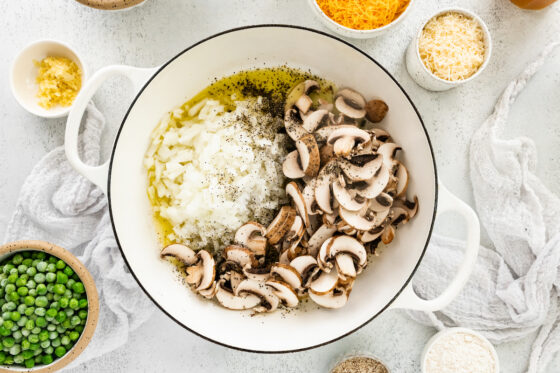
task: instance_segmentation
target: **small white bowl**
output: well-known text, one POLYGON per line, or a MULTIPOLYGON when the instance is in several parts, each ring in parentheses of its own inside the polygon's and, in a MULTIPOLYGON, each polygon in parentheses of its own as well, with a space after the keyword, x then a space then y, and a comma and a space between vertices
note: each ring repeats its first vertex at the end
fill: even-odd
POLYGON ((479 76, 486 67, 490 59, 492 51, 492 42, 490 33, 487 26, 481 18, 472 12, 462 8, 447 8, 439 11, 430 17, 427 21, 423 23, 418 32, 409 45, 406 54, 406 63, 407 69, 411 77, 422 87, 428 90, 435 91, 445 91, 470 81, 479 76), (484 33, 485 51, 484 62, 474 74, 466 79, 458 81, 449 81, 438 77, 428 70, 421 59, 418 46, 418 41, 426 24, 432 19, 447 12, 454 12, 463 14, 477 21, 480 25, 484 33))
POLYGON ((366 39, 380 36, 399 23, 406 17, 416 0, 411 0, 402 14, 392 22, 380 28, 368 30, 357 30, 343 26, 329 18, 318 5, 316 0, 308 0, 311 7, 314 12, 325 25, 331 30, 343 36, 351 38, 362 39, 366 39))
POLYGON ((482 340, 488 348, 492 355, 495 362, 495 366, 494 373, 500 373, 499 359, 496 351, 494 347, 485 337, 478 333, 470 329, 464 328, 456 327, 452 328, 445 329, 435 334, 427 343, 423 351, 421 359, 421 369, 422 373, 428 373, 426 370, 427 357, 428 353, 433 346, 437 342, 441 339, 451 334, 462 333, 469 334, 482 340))
POLYGON ((65 107, 57 106, 47 109, 39 106, 37 97, 38 87, 36 80, 38 69, 35 65, 34 61, 40 61, 48 56, 56 56, 69 58, 77 64, 82 73, 82 87, 87 79, 87 74, 86 67, 76 52, 66 44, 55 40, 39 40, 28 45, 17 55, 12 64, 10 81, 12 92, 18 103, 27 111, 38 116, 46 118, 57 118, 67 116, 72 106, 65 107))

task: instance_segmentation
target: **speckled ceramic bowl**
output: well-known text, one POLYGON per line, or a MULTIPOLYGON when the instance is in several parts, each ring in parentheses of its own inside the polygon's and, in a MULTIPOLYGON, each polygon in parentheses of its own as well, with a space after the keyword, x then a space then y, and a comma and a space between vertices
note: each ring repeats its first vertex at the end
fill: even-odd
POLYGON ((22 367, 17 367, 0 365, 0 373, 17 372, 49 373, 58 371, 77 358, 85 349, 93 337, 97 324, 99 316, 99 306, 98 293, 92 276, 83 264, 71 253, 65 249, 56 245, 44 241, 30 240, 13 242, 0 246, 0 262, 12 255, 18 252, 29 251, 41 251, 54 256, 62 260, 73 269, 84 285, 86 292, 88 303, 88 313, 87 322, 84 329, 75 345, 62 357, 55 360, 50 365, 39 365, 30 369, 22 367))
POLYGON ((129 9, 138 5, 142 4, 146 0, 75 0, 78 2, 89 7, 104 10, 118 10, 129 9))

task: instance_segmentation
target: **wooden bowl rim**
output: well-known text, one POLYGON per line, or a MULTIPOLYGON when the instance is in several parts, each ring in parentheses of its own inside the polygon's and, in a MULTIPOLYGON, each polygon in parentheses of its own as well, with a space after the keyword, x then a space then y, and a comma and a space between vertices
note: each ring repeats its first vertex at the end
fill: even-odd
POLYGON ((88 315, 86 324, 76 344, 62 357, 57 359, 52 363, 48 365, 35 368, 16 367, 8 368, 8 366, 0 365, 0 373, 17 372, 50 373, 60 370, 74 360, 80 355, 90 342, 94 334, 99 318, 99 299, 97 289, 92 276, 83 264, 69 251, 59 246, 48 242, 36 240, 24 240, 8 243, 0 246, 0 262, 8 255, 22 251, 41 251, 54 256, 62 260, 74 270, 84 285, 86 292, 88 303, 88 315))
POLYGON ((98 9, 105 10, 115 10, 124 9, 132 7, 141 3, 146 0, 75 0, 86 6, 98 9))

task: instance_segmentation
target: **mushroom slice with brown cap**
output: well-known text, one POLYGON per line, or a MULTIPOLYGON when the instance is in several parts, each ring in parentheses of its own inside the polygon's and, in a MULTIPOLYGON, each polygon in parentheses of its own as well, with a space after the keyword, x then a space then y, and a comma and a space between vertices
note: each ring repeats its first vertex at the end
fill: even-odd
POLYGON ((348 293, 346 289, 342 288, 337 288, 332 291, 325 294, 319 295, 312 292, 309 293, 310 299, 320 306, 326 308, 333 309, 337 309, 343 307, 347 303, 348 297, 348 293))
POLYGON ((392 224, 388 224, 385 228, 381 236, 381 239, 384 244, 388 244, 392 242, 395 236, 395 229, 392 224))
POLYGON ((389 183, 390 179, 390 174, 388 169, 383 163, 379 169, 372 178, 366 181, 356 182, 352 184, 353 188, 355 189, 357 194, 363 197, 368 199, 372 199, 376 197, 383 192, 389 183))
POLYGON ((306 114, 312 106, 313 102, 311 98, 308 95, 304 94, 299 97, 293 106, 297 107, 302 114, 306 114))
POLYGON ((284 176, 291 179, 296 179, 304 177, 305 173, 300 162, 299 153, 296 149, 287 155, 283 163, 282 168, 284 176))
POLYGON ((336 180, 332 185, 333 195, 338 202, 340 206, 341 206, 350 211, 357 211, 364 207, 367 203, 366 199, 356 194, 356 192, 342 184, 340 180, 336 180))
POLYGON ((216 286, 216 291, 215 295, 216 299, 220 304, 226 308, 234 310, 241 310, 250 309, 258 305, 261 301, 260 297, 250 294, 246 293, 237 297, 232 291, 228 289, 224 286, 225 280, 221 279, 216 286))
POLYGON ((288 250, 290 253, 287 255, 295 254, 296 249, 302 239, 305 232, 305 227, 302 219, 300 216, 296 216, 292 225, 290 229, 283 239, 282 246, 283 250, 288 250))
POLYGON ((415 196, 413 201, 409 201, 403 198, 404 199, 398 199, 394 201, 393 207, 401 207, 407 211, 409 219, 412 219, 417 213, 419 205, 418 204, 418 200, 417 196, 415 196))
POLYGON ((328 239, 333 236, 337 229, 335 226, 330 226, 323 224, 325 225, 320 226, 309 239, 308 244, 308 254, 314 257, 316 257, 322 244, 328 239))
POLYGON ((371 230, 359 233, 358 232, 357 238, 363 243, 367 243, 371 242, 375 240, 381 236, 384 230, 384 226, 379 226, 377 227, 376 227, 371 230))
POLYGON ((395 174, 395 176, 397 180, 396 190, 397 196, 401 196, 405 194, 407 189, 409 180, 409 176, 408 172, 406 168, 402 163, 397 161, 396 164, 397 164, 397 168, 395 174))
POLYGON ((319 85, 316 81, 312 80, 307 80, 294 86, 287 95, 285 103, 285 110, 291 109, 297 103, 301 96, 308 95, 315 90, 320 89, 319 85))
POLYGON ((331 161, 323 167, 319 173, 315 186, 315 200, 318 206, 324 213, 329 214, 333 214, 333 202, 331 192, 331 184, 336 178, 339 173, 339 169, 336 161, 331 161))
POLYGON ((370 130, 369 131, 373 138, 378 145, 379 146, 385 143, 390 142, 391 138, 390 134, 384 130, 379 128, 374 128, 370 130))
POLYGON ((161 252, 162 257, 170 256, 174 257, 183 263, 187 265, 191 265, 195 263, 198 259, 196 253, 191 249, 185 245, 181 244, 172 244, 165 247, 161 252))
POLYGON ((208 299, 212 299, 215 295, 217 291, 217 283, 214 281, 211 286, 206 289, 199 291, 198 294, 199 294, 205 298, 208 299))
POLYGON ((331 121, 331 116, 332 114, 328 111, 324 109, 319 109, 308 115, 303 122, 303 127, 306 131, 310 133, 314 132, 318 128, 323 127, 329 125, 331 121))
POLYGON ((259 256, 265 255, 266 251, 266 247, 267 241, 264 236, 266 232, 265 227, 258 223, 254 222, 248 222, 242 226, 236 231, 234 239, 237 243, 248 248, 252 251, 259 256))
POLYGON ((298 215, 303 219, 303 222, 306 227, 310 226, 309 214, 310 208, 306 205, 310 202, 306 201, 306 200, 304 195, 297 184, 293 181, 286 184, 286 194, 291 197, 298 215))
POLYGON ((255 280, 264 282, 270 278, 270 268, 269 266, 265 267, 252 267, 248 265, 243 268, 243 273, 247 278, 255 280))
POLYGON ((228 273, 226 277, 230 282, 231 289, 235 292, 237 288, 238 285, 245 279, 245 275, 236 271, 230 271, 232 272, 228 273))
POLYGON ((401 150, 400 146, 394 143, 390 142, 391 143, 385 143, 380 146, 377 150, 378 154, 382 155, 384 163, 391 173, 397 162, 396 158, 399 150, 401 150))
POLYGON ((357 128, 355 125, 351 124, 341 124, 339 125, 333 125, 319 128, 313 133, 318 143, 322 143, 326 142, 331 134, 335 132, 345 128, 350 130, 353 129, 357 128))
POLYGON ((305 176, 308 176, 312 177, 316 176, 319 170, 320 162, 320 158, 319 149, 316 142, 315 138, 312 134, 308 134, 299 138, 296 142, 296 148, 298 152, 301 168, 304 172, 305 176))
POLYGON ((332 258, 336 258, 339 254, 343 253, 351 255, 351 257, 355 259, 359 267, 364 267, 367 262, 367 253, 364 247, 356 238, 344 235, 335 237, 329 248, 328 253, 328 257, 332 258))
POLYGON ((198 287, 202 279, 203 275, 204 272, 203 267, 201 262, 186 268, 186 275, 187 273, 186 280, 187 284, 192 285, 190 286, 198 287))
POLYGON ((332 291, 336 286, 338 282, 338 273, 335 267, 332 271, 328 272, 322 271, 319 276, 310 283, 308 288, 310 292, 315 294, 320 295, 326 294, 332 291))
POLYGON ((236 263, 243 269, 246 265, 257 266, 257 262, 253 252, 247 248, 235 245, 228 245, 224 250, 224 255, 226 260, 236 263))
POLYGON ((370 141, 370 135, 366 131, 362 130, 355 126, 340 126, 341 128, 336 129, 328 136, 327 140, 327 144, 333 145, 333 149, 335 154, 344 156, 348 155, 357 144, 361 144, 370 141))
POLYGON ((215 261, 212 255, 205 250, 200 250, 197 254, 200 260, 202 267, 202 276, 198 285, 196 288, 196 291, 199 291, 207 289, 211 286, 214 281, 216 272, 215 265, 215 261))
POLYGON ((345 281, 349 279, 354 278, 357 276, 356 266, 354 260, 350 254, 345 253, 341 253, 335 256, 335 261, 337 270, 340 278, 345 281))
POLYGON ((409 220, 408 211, 401 207, 395 207, 391 209, 390 213, 390 217, 391 223, 393 226, 397 226, 402 223, 402 224, 406 224, 409 220))
POLYGON ((390 209, 393 203, 393 199, 389 194, 385 193, 380 193, 379 195, 374 198, 370 200, 369 204, 370 208, 376 212, 380 212, 383 211, 390 209))
POLYGON ((267 229, 266 238, 268 238, 269 243, 273 245, 279 242, 282 238, 287 233, 294 222, 296 215, 295 209, 290 206, 283 206, 277 215, 268 227, 267 229))
POLYGON ((335 106, 338 111, 348 117, 356 119, 360 119, 365 117, 366 113, 365 106, 366 102, 363 96, 354 90, 349 88, 345 88, 338 91, 335 97, 335 106))
POLYGON ((266 285, 272 288, 272 292, 277 296, 282 303, 288 307, 295 307, 299 304, 299 299, 297 294, 293 288, 288 284, 282 281, 276 280, 267 280, 266 285))
POLYGON ((277 276, 282 280, 289 284, 294 289, 299 289, 302 285, 302 278, 298 271, 290 265, 277 263, 271 267, 271 275, 277 276))
POLYGON ((341 169, 348 179, 352 181, 364 181, 372 179, 379 171, 382 166, 383 162, 381 157, 375 157, 368 162, 363 165, 357 165, 348 160, 344 159, 339 159, 339 165, 341 169))
POLYGON ((297 109, 291 108, 286 111, 284 117, 284 125, 286 132, 293 141, 297 141, 300 137, 305 135, 309 133, 303 128, 303 122, 301 117, 297 109))
POLYGON ((330 248, 337 237, 331 237, 324 241, 319 250, 317 257, 317 262, 322 271, 330 272, 334 265, 330 261, 331 257, 330 256, 330 248))
POLYGON ((359 231, 368 231, 376 226, 376 213, 372 210, 367 205, 358 211, 349 211, 341 207, 339 210, 340 217, 345 223, 359 231))
POLYGON ((279 300, 277 296, 273 293, 271 288, 264 283, 250 279, 245 279, 238 285, 236 290, 234 294, 238 296, 245 294, 250 294, 255 295, 261 299, 260 303, 262 307, 253 307, 258 312, 266 311, 269 312, 276 310, 279 304, 279 300))
POLYGON ((336 158, 336 154, 334 153, 334 149, 332 145, 328 144, 324 144, 326 145, 321 146, 319 150, 321 164, 326 164, 330 161, 336 158))
POLYGON ((317 260, 313 256, 309 255, 305 255, 297 257, 290 262, 290 266, 294 268, 300 275, 302 279, 302 282, 304 285, 307 281, 313 270, 313 269, 318 268, 317 260))

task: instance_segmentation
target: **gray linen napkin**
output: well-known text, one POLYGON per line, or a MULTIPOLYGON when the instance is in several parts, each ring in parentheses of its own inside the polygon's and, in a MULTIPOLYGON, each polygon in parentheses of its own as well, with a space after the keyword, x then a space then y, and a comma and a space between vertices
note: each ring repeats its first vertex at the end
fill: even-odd
MULTIPOLYGON (((49 241, 72 251, 85 265, 94 277, 100 298, 100 317, 95 334, 88 347, 69 367, 75 367, 91 359, 98 357, 127 343, 129 333, 148 319, 154 309, 151 302, 138 286, 129 272, 119 251, 113 235, 105 196, 99 189, 76 172, 67 161, 63 147, 58 147, 49 153, 35 166, 22 187, 14 215, 8 226, 4 242, 19 240, 33 239, 49 241)), ((88 108, 84 131, 81 136, 82 158, 87 164, 98 164, 100 156, 100 141, 105 119, 92 103, 88 108)))
MULTIPOLYGON (((548 190, 536 176, 537 148, 531 139, 523 137, 506 140, 501 137, 507 130, 507 121, 510 107, 531 78, 545 62, 547 57, 560 43, 553 43, 547 47, 539 58, 527 67, 525 71, 507 87, 497 104, 493 113, 476 132, 470 145, 470 159, 471 179, 478 215, 493 244, 493 249, 481 247, 477 264, 469 281, 459 296, 444 311, 433 313, 409 312, 415 320, 441 328, 453 326, 467 327, 481 332, 493 342, 498 343, 521 338, 538 330, 538 335, 533 345, 528 369, 529 373, 544 372, 548 363, 560 347, 560 199, 548 190)), ((440 294, 462 259, 464 242, 434 235, 420 269, 412 281, 418 294, 426 298, 431 298, 440 294)))

